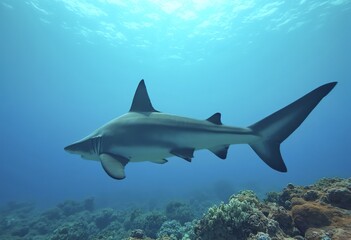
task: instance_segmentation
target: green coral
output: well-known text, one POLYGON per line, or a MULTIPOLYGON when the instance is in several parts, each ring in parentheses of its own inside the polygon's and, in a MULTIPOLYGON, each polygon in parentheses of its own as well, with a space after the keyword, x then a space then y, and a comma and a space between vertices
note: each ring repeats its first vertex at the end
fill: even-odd
POLYGON ((57 228, 54 232, 50 240, 84 240, 88 238, 89 234, 88 229, 88 225, 84 222, 72 222, 70 223, 66 223, 57 228))
POLYGON ((133 211, 130 216, 129 219, 124 222, 124 227, 126 230, 143 229, 147 237, 156 238, 156 235, 159 230, 161 226, 166 220, 166 216, 164 216, 161 212, 157 212, 157 211, 147 213, 143 213, 140 211, 133 211))
POLYGON ((117 218, 116 214, 115 214, 113 209, 109 208, 107 208, 99 211, 95 218, 95 223, 96 225, 100 230, 105 228, 115 220, 117 219, 117 218))
POLYGON ((236 195, 232 196, 227 204, 221 203, 220 205, 211 207, 201 220, 197 224, 195 227, 195 234, 197 235, 197 239, 205 240, 216 239, 246 239, 250 233, 255 232, 256 233, 264 227, 262 223, 263 214, 258 209, 260 203, 256 195, 251 191, 243 191, 236 195))
POLYGON ((195 239, 194 228, 196 221, 191 222, 187 222, 183 225, 181 225, 178 221, 174 220, 170 220, 172 221, 167 221, 163 223, 158 233, 157 232, 158 239, 180 240, 188 240, 195 239))
POLYGON ((169 203, 168 203, 166 207, 166 215, 169 220, 175 220, 183 224, 186 222, 189 222, 193 220, 194 219, 194 215, 190 207, 186 204, 182 202, 173 201, 169 203))
POLYGON ((181 230, 182 226, 181 225, 178 221, 174 220, 170 220, 172 221, 167 221, 163 223, 160 229, 157 234, 158 238, 164 237, 168 237, 173 240, 176 240, 181 239, 184 234, 181 230))

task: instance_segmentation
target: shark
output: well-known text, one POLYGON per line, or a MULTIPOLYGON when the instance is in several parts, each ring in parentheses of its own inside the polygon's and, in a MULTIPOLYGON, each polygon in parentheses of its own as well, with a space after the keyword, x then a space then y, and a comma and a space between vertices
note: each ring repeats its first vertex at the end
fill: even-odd
POLYGON ((226 159, 229 147, 233 144, 248 144, 263 162, 273 169, 280 172, 287 172, 287 168, 282 157, 280 149, 281 143, 295 131, 324 97, 334 88, 337 82, 330 82, 315 89, 292 103, 255 123, 247 127, 237 127, 224 125, 221 120, 221 113, 215 113, 207 119, 201 120, 164 113, 156 110, 152 104, 143 78, 138 85, 129 112, 108 122, 84 138, 65 147, 64 150, 73 154, 78 154, 85 159, 99 161, 106 172, 112 178, 119 180, 126 178, 125 168, 129 163, 147 161, 159 164, 163 164, 168 162, 167 158, 175 156, 191 162, 196 150, 207 149, 221 159, 226 159))

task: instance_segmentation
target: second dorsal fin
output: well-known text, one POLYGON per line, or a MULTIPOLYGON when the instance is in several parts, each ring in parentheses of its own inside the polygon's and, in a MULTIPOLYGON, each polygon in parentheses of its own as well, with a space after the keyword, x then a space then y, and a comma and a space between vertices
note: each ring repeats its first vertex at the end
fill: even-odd
POLYGON ((142 79, 139 84, 135 93, 132 104, 130 110, 130 112, 159 112, 153 108, 152 104, 148 95, 144 80, 142 79))
POLYGON ((218 125, 222 125, 221 118, 221 113, 218 112, 212 115, 212 116, 207 119, 207 121, 208 121, 214 124, 218 125))

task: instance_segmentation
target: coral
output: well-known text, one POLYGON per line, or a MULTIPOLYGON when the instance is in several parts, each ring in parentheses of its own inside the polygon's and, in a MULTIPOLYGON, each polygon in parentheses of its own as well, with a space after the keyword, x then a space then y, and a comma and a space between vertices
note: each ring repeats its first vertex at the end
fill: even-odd
POLYGON ((181 225, 178 221, 174 220, 170 220, 172 221, 167 221, 163 223, 160 229, 157 234, 157 236, 158 238, 167 236, 175 240, 181 239, 184 233, 181 231, 182 226, 181 225))
POLYGON ((90 240, 111 240, 115 239, 134 240, 142 239, 149 240, 175 240, 200 240, 215 239, 222 240, 226 239, 237 240, 245 239, 252 240, 281 240, 285 239, 306 240, 346 240, 351 239, 351 220, 350 203, 351 179, 331 178, 333 179, 322 179, 313 185, 301 186, 290 184, 279 193, 268 193, 267 198, 262 203, 252 191, 243 191, 231 197, 227 203, 223 203, 211 206, 201 218, 199 214, 200 210, 213 203, 207 200, 199 201, 199 199, 189 201, 190 205, 179 202, 170 202, 164 210, 150 212, 133 209, 117 210, 108 208, 96 210, 94 206, 94 200, 91 198, 81 202, 67 201, 41 213, 33 211, 35 204, 11 202, 0 209, 0 239, 11 239, 42 240, 46 239, 57 240, 85 239, 90 240), (194 220, 194 211, 200 220, 194 220))
POLYGON ((70 200, 68 200, 64 202, 57 205, 58 208, 62 211, 65 216, 69 216, 82 211, 92 211, 94 208, 94 200, 93 198, 89 198, 82 202, 78 202, 70 200))
POLYGON ((269 192, 267 193, 266 194, 266 198, 263 200, 266 202, 278 203, 279 202, 280 194, 277 192, 269 192))
POLYGON ((166 220, 166 216, 159 212, 151 212, 144 214, 139 211, 133 211, 130 216, 129 219, 124 222, 124 226, 127 230, 142 229, 143 229, 147 237, 156 238, 157 233, 159 230, 161 226, 166 220))
POLYGON ((193 220, 194 219, 194 215, 190 208, 187 204, 180 202, 173 201, 169 203, 168 203, 166 207, 166 215, 169 220, 176 220, 183 224, 186 222, 189 222, 193 220))
POLYGON ((145 237, 145 234, 143 230, 141 229, 135 229, 137 230, 133 230, 130 235, 131 238, 142 239, 146 238, 145 237))
POLYGON ((311 190, 307 191, 306 193, 304 193, 302 197, 305 199, 303 200, 310 201, 314 201, 319 198, 319 195, 317 191, 313 190, 311 190))
POLYGON ((57 228, 53 233, 53 234, 50 239, 51 240, 83 240, 87 239, 89 235, 88 228, 87 224, 84 222, 74 222, 72 223, 66 223, 57 228))
MULTIPOLYGON (((349 239, 351 235, 351 215, 348 209, 350 202, 350 193, 351 179, 344 179, 336 178, 326 179, 326 178, 318 181, 316 184, 304 187, 285 188, 279 199, 279 204, 284 205, 282 200, 291 202, 291 214, 293 218, 293 226, 298 228, 302 235, 307 239, 320 239, 329 237, 332 239, 349 239)), ((296 234, 295 230, 291 233, 291 235, 296 234)))
POLYGON ((313 227, 321 227, 330 225, 331 223, 330 219, 328 217, 328 213, 326 208, 321 205, 314 203, 306 203, 301 205, 297 205, 292 208, 292 214, 295 224, 299 230, 303 233, 305 233, 308 228, 313 227))
POLYGON ((193 220, 192 222, 186 222, 182 227, 181 232, 183 232, 183 235, 182 240, 190 240, 195 239, 195 235, 194 228, 197 222, 197 220, 193 220))
POLYGON ((351 193, 350 189, 346 188, 342 187, 344 188, 333 188, 329 190, 328 189, 327 196, 328 202, 332 205, 341 208, 349 210, 351 210, 351 193))
POLYGON ((252 236, 249 237, 248 240, 271 240, 270 236, 267 234, 262 232, 258 232, 256 235, 252 236))
POLYGON ((163 223, 160 229, 157 234, 159 240, 160 239, 164 239, 166 238, 172 240, 190 240, 195 239, 194 227, 197 221, 195 219, 191 222, 187 222, 182 226, 179 222, 175 220, 170 220, 172 221, 167 221, 163 223))
POLYGON ((156 238, 156 235, 160 228, 164 221, 165 223, 166 219, 166 218, 163 214, 159 213, 155 212, 157 213, 152 213, 148 214, 145 216, 145 220, 143 228, 147 236, 152 238, 156 238))
POLYGON ((114 213, 114 210, 110 208, 106 208, 108 209, 104 209, 98 212, 95 217, 95 223, 96 225, 100 230, 105 228, 106 227, 113 221, 117 219, 117 217, 114 213))
POLYGON ((260 210, 261 204, 255 194, 251 191, 243 191, 238 194, 231 197, 228 204, 223 203, 217 206, 212 207, 208 211, 195 227, 195 233, 198 239, 204 240, 211 239, 247 239, 250 235, 254 235, 260 232, 268 232, 273 235, 284 235, 277 222, 271 219, 268 219, 260 210))
POLYGON ((2 209, 1 208, 1 213, 4 214, 14 214, 20 217, 25 217, 29 215, 35 208, 35 204, 31 202, 20 202, 10 201, 12 202, 8 202, 6 206, 2 209))
POLYGON ((51 231, 50 224, 47 224, 46 222, 39 220, 37 222, 33 222, 33 224, 31 226, 32 229, 36 231, 39 235, 43 235, 49 233, 51 231))
POLYGON ((15 230, 12 231, 12 235, 14 236, 23 237, 29 233, 29 228, 26 226, 19 226, 13 229, 15 230))
POLYGON ((129 235, 124 229, 121 223, 117 221, 114 221, 102 230, 100 230, 95 234, 94 234, 88 239, 91 240, 106 240, 123 239, 128 237, 129 235))
POLYGON ((280 206, 273 205, 272 207, 271 205, 270 211, 268 215, 268 217, 273 219, 278 222, 281 229, 287 234, 292 234, 293 230, 293 220, 290 214, 284 207, 280 206))
POLYGON ((55 221, 61 219, 63 217, 63 213, 61 209, 56 207, 57 208, 50 209, 46 211, 43 214, 42 212, 42 216, 46 218, 51 221, 55 221))
MULTIPOLYGON (((147 237, 142 238, 128 237, 130 238, 125 238, 122 240, 141 240, 139 239, 148 240, 154 240, 154 239, 147 237)), ((119 239, 121 238, 112 238, 109 240, 119 239)), ((159 239, 162 240, 170 240, 168 239, 159 239)))

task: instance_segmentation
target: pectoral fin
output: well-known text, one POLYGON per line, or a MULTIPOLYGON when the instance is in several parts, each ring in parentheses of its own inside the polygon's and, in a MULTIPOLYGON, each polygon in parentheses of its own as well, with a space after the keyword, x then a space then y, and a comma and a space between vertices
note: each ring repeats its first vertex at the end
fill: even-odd
POLYGON ((120 156, 109 154, 104 153, 100 155, 101 165, 102 163, 103 168, 109 176, 115 179, 120 180, 124 179, 125 177, 125 173, 124 168, 126 164, 127 164, 129 160, 127 158, 120 156))
POLYGON ((174 149, 170 151, 170 153, 176 156, 184 159, 189 162, 191 162, 191 160, 193 157, 194 149, 190 148, 177 148, 179 149, 174 149))

